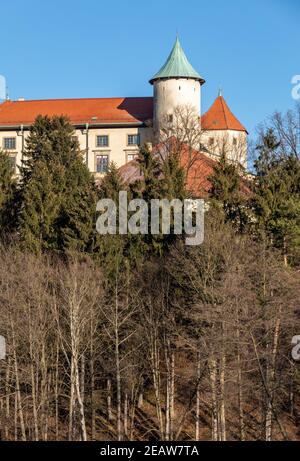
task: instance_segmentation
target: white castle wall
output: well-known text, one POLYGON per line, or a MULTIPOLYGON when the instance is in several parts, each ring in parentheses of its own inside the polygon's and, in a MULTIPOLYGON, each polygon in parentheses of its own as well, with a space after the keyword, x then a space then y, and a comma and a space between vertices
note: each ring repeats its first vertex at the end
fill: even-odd
MULTIPOLYGON (((127 141, 128 134, 140 134, 140 144, 151 143, 153 139, 153 131, 152 127, 135 127, 129 126, 127 127, 90 128, 88 129, 88 167, 91 172, 96 172, 96 155, 102 153, 109 156, 109 161, 113 161, 119 167, 125 164, 128 159, 128 154, 136 153, 138 150, 138 146, 128 146, 127 141), (109 145, 106 147, 97 147, 96 140, 97 135, 109 135, 109 145)), ((19 174, 19 166, 21 166, 22 154, 22 134, 20 129, 18 130, 0 131, 0 150, 3 146, 4 138, 13 137, 16 139, 16 148, 12 150, 7 151, 10 156, 15 158, 16 166, 16 174, 19 174)), ((78 138, 79 144, 82 151, 84 160, 86 159, 86 143, 87 139, 85 130, 81 129, 75 129, 74 133, 78 138)), ((29 134, 28 130, 23 132, 24 140, 24 145, 26 148, 26 139, 29 134)))
POLYGON ((227 158, 235 162, 239 163, 245 168, 247 168, 247 133, 245 132, 234 130, 208 130, 202 132, 201 138, 203 143, 206 147, 212 157, 219 157, 225 151, 227 158), (213 138, 213 144, 210 142, 213 138))
POLYGON ((199 81, 193 79, 181 78, 174 78, 170 79, 165 79, 154 81, 154 128, 156 133, 159 133, 160 128, 165 122, 166 116, 174 114, 173 113, 176 107, 185 106, 193 107, 197 116, 200 116, 201 110, 201 86, 199 81))

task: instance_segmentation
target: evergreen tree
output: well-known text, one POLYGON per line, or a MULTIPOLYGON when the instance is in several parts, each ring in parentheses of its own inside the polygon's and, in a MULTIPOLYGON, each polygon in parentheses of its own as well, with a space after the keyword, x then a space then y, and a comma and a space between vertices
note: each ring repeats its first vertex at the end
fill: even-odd
POLYGON ((276 137, 273 129, 268 129, 265 135, 262 136, 262 141, 256 148, 259 154, 257 159, 254 162, 254 167, 256 171, 256 175, 261 178, 267 176, 271 168, 275 166, 278 162, 278 150, 280 143, 276 137))
POLYGON ((129 263, 134 264, 134 255, 130 252, 130 235, 119 235, 118 230, 119 191, 127 191, 127 187, 122 178, 115 163, 111 162, 108 167, 108 170, 105 176, 102 180, 99 186, 99 198, 103 200, 107 198, 113 200, 117 208, 117 231, 116 235, 97 235, 97 246, 96 257, 106 268, 106 274, 114 279, 116 268, 121 269, 128 266, 129 263))
POLYGON ((263 137, 262 142, 257 147, 259 154, 258 158, 254 165, 256 169, 257 177, 254 186, 254 192, 253 201, 260 232, 265 232, 270 239, 271 243, 282 250, 286 265, 289 257, 291 262, 295 262, 299 259, 300 241, 300 160, 293 154, 286 156, 279 155, 278 150, 280 143, 276 138, 272 130, 268 130, 263 137))
POLYGON ((105 176, 102 180, 99 187, 99 198, 109 198, 113 200, 117 203, 119 199, 119 191, 126 191, 127 187, 122 178, 118 170, 117 165, 113 162, 111 162, 108 167, 108 170, 105 176))
POLYGON ((185 187, 186 179, 186 173, 180 163, 180 155, 176 152, 172 152, 167 156, 162 165, 162 172, 163 178, 162 183, 162 187, 164 190, 165 195, 171 199, 175 198, 183 200, 187 197, 187 192, 185 187))
POLYGON ((169 200, 178 199, 183 200, 187 195, 185 188, 185 175, 180 163, 179 155, 171 150, 164 158, 154 153, 146 146, 140 149, 137 161, 140 169, 141 177, 131 185, 131 190, 133 197, 143 198, 148 203, 148 234, 141 241, 141 247, 143 242, 145 252, 149 254, 155 254, 162 255, 163 252, 168 249, 170 244, 177 238, 172 231, 174 221, 172 215, 170 225, 170 235, 164 235, 161 233, 155 236, 151 232, 151 199, 165 199, 169 200))
POLYGON ((43 160, 36 160, 31 171, 31 179, 22 190, 21 207, 21 211, 19 217, 19 229, 22 240, 26 247, 37 254, 42 250, 51 249, 57 249, 57 237, 55 224, 61 208, 61 195, 54 186, 53 172, 43 160))
POLYGON ((20 210, 18 223, 21 238, 27 247, 37 252, 49 249, 62 252, 70 250, 81 251, 92 251, 95 234, 95 211, 97 196, 92 176, 83 162, 82 154, 77 143, 72 140, 73 128, 65 117, 56 116, 52 118, 39 116, 32 127, 27 142, 25 153, 25 159, 21 170, 22 176, 20 187, 20 210))
POLYGON ((148 202, 152 199, 156 198, 160 198, 161 192, 162 167, 160 162, 157 156, 153 155, 153 153, 146 145, 140 148, 138 156, 136 160, 139 167, 140 171, 141 178, 135 181, 131 186, 131 190, 134 197, 138 197, 142 198, 148 202))
POLYGON ((16 184, 13 177, 14 173, 10 158, 6 153, 0 150, 0 234, 3 235, 10 230, 13 226, 15 217, 13 204, 15 193, 15 188, 16 184))
POLYGON ((225 152, 223 153, 220 158, 219 162, 215 164, 213 173, 209 178, 212 185, 210 192, 210 196, 212 200, 212 204, 216 205, 221 204, 225 219, 234 223, 239 231, 244 231, 248 221, 247 198, 242 190, 243 186, 242 181, 242 168, 227 160, 225 152))

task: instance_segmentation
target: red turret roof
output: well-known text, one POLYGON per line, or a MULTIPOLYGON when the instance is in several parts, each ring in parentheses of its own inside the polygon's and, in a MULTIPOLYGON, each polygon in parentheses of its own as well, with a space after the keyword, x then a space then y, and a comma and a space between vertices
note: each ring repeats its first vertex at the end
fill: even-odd
POLYGON ((211 107, 209 109, 201 118, 201 125, 203 130, 230 130, 243 131, 247 133, 246 129, 232 113, 223 97, 224 96, 218 96, 211 107))

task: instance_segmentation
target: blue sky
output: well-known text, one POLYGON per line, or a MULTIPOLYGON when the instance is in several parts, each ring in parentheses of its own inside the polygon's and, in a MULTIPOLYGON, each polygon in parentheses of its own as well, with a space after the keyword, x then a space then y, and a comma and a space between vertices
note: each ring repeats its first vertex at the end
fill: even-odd
POLYGON ((300 0, 184 0, 154 0, 147 2, 132 0, 54 0, 50 1, 32 0, 1 0, 0 5, 1 24, 0 31, 0 73, 6 77, 11 99, 22 97, 30 99, 85 97, 142 96, 152 95, 152 89, 148 81, 164 62, 174 42, 177 29, 184 50, 195 69, 207 80, 202 89, 202 107, 205 111, 213 101, 221 83, 224 96, 233 111, 253 135, 256 125, 265 119, 276 110, 285 110, 293 106, 294 102, 291 96, 291 77, 300 73, 300 0))

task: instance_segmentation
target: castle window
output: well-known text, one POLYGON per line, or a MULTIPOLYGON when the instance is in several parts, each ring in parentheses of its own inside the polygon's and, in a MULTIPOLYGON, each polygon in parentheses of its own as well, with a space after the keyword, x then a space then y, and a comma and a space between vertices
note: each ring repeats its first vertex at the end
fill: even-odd
POLYGON ((235 136, 233 139, 233 145, 237 145, 237 139, 235 136))
POLYGON ((137 158, 138 157, 138 153, 128 153, 127 156, 127 162, 129 162, 137 158))
POLYGON ((129 134, 127 138, 127 144, 131 146, 134 145, 140 145, 140 135, 138 134, 129 134))
POLYGON ((108 135, 100 135, 96 137, 96 143, 97 147, 108 147, 109 145, 109 139, 108 135))
POLYGON ((10 163, 13 173, 17 172, 16 171, 16 156, 14 155, 10 155, 9 158, 10 163))
POLYGON ((173 122, 173 114, 169 114, 168 117, 168 122, 171 123, 173 122))
POLYGON ((3 148, 6 150, 12 150, 16 149, 16 138, 14 137, 7 137, 3 139, 3 148))
POLYGON ((214 143, 214 139, 215 138, 211 137, 209 139, 209 146, 212 146, 214 143))
POLYGON ((99 173, 106 173, 108 169, 109 157, 108 155, 97 154, 96 157, 96 172, 99 173))

